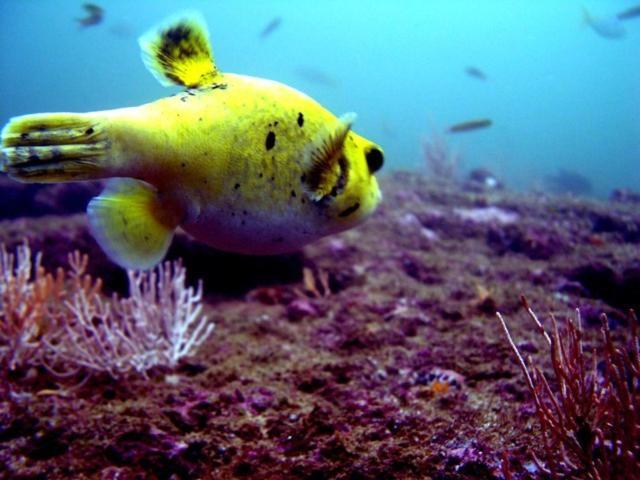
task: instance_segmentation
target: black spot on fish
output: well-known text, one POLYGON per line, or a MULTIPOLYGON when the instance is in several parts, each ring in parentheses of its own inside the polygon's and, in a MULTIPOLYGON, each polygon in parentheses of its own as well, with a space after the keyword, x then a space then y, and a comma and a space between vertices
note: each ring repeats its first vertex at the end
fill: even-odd
POLYGON ((291 197, 294 198, 296 197, 296 193, 295 190, 291 190, 291 197))
POLYGON ((241 184, 237 183, 234 185, 234 189, 236 190, 239 189, 240 185, 241 184))
POLYGON ((90 135, 94 133, 94 131, 93 127, 89 127, 85 132, 86 135, 90 135))
POLYGON ((187 96, 183 96, 180 98, 182 102, 186 102, 187 100, 187 96))
POLYGON ((265 142, 265 144, 266 150, 270 150, 275 146, 276 138, 275 133, 271 131, 267 134, 267 136, 265 142))
POLYGON ((338 194, 338 190, 337 186, 333 186, 331 190, 330 194, 332 197, 336 197, 338 194))
POLYGON ((202 117, 199 117, 198 121, 202 121, 203 120, 202 117))
POLYGON ((279 122, 277 121, 275 121, 274 124, 274 126, 277 126, 279 122))
POLYGON ((304 123, 304 117, 302 113, 300 111, 297 118, 297 123, 299 127, 302 127, 304 123))
POLYGON ((22 140, 26 140, 29 136, 29 134, 27 133, 22 133, 20 136, 20 137, 22 140))
POLYGON ((349 216, 360 208, 360 205, 357 201, 355 204, 347 208, 341 212, 339 213, 339 217, 343 218, 349 216))
POLYGON ((242 213, 244 214, 242 215, 246 215, 249 213, 245 210, 244 209, 242 213))
POLYGON ((301 202, 302 204, 306 204, 306 200, 303 198, 302 197, 301 202))
POLYGON ((263 178, 264 175, 261 171, 259 174, 259 178, 263 178))
POLYGON ((182 162, 181 165, 182 168, 185 168, 186 167, 186 163, 184 162, 182 162))
POLYGON ((300 180, 303 184, 306 180, 306 174, 302 174, 300 178, 300 180))

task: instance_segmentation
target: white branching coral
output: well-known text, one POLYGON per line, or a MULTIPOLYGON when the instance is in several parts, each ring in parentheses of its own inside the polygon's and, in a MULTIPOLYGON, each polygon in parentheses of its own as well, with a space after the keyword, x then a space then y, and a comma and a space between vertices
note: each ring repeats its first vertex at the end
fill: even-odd
POLYGON ((54 368, 58 365, 75 365, 109 373, 113 378, 133 370, 143 374, 153 366, 175 366, 182 357, 193 354, 212 333, 214 325, 201 315, 202 284, 196 289, 186 286, 186 271, 180 262, 165 262, 152 271, 128 271, 130 296, 126 298, 113 297, 110 301, 105 301, 98 293, 100 286, 85 275, 86 259, 77 255, 70 260, 74 292, 65 303, 70 314, 61 317, 57 335, 47 340, 47 360, 54 368))
POLYGON ((83 367, 91 371, 106 372, 116 378, 133 370, 144 375, 153 366, 174 367, 181 358, 193 354, 213 332, 214 326, 202 313, 202 283, 196 288, 186 286, 186 271, 180 262, 167 262, 148 272, 128 271, 130 295, 126 299, 114 295, 110 300, 101 294, 102 281, 85 274, 89 258, 76 252, 68 257, 70 268, 65 282, 65 273, 60 269, 55 277, 46 273, 40 264, 40 254, 33 259, 27 244, 18 248, 15 255, 7 253, 4 246, 0 247, 0 360, 11 368, 18 365, 43 363, 55 372, 66 374, 83 367))

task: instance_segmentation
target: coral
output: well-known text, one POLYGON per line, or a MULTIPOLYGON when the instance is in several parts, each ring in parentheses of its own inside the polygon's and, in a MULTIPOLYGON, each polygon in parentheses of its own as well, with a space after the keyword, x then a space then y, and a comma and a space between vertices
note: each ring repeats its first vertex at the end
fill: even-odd
POLYGON ((45 271, 41 264, 41 254, 36 255, 33 260, 29 245, 25 243, 17 247, 15 254, 9 253, 4 244, 0 245, 0 364, 13 371, 17 365, 26 363, 39 354, 40 338, 46 332, 63 295, 64 274, 60 269, 55 276, 45 271))
POLYGON ((201 315, 202 284, 196 290, 185 286, 186 273, 180 262, 160 264, 153 272, 128 271, 130 296, 126 298, 113 297, 108 303, 99 295, 100 281, 94 281, 84 274, 88 258, 75 254, 70 257, 72 285, 74 293, 65 304, 68 313, 59 317, 59 327, 47 339, 47 358, 50 365, 69 364, 109 373, 113 378, 133 370, 143 374, 152 367, 158 365, 175 366, 179 359, 194 352, 206 340, 215 326, 201 315))
POLYGON ((423 156, 429 173, 433 179, 444 182, 453 182, 461 164, 461 155, 450 147, 444 135, 435 131, 430 138, 432 139, 423 138, 422 143, 423 156))
POLYGON ((549 334, 523 298, 524 306, 549 346, 555 382, 550 382, 539 366, 535 365, 530 357, 526 363, 513 340, 501 313, 497 314, 512 349, 525 376, 527 385, 533 397, 542 435, 542 459, 533 458, 539 469, 553 478, 586 478, 594 480, 605 480, 619 478, 632 478, 640 466, 640 357, 638 351, 637 319, 631 310, 631 346, 618 349, 613 343, 606 316, 602 316, 602 332, 604 343, 602 358, 598 359, 594 351, 588 356, 583 346, 583 334, 579 310, 575 321, 569 319, 565 328, 559 328, 556 319, 551 316, 552 330, 549 334))
POLYGON ((89 258, 76 252, 69 256, 68 282, 62 269, 58 270, 56 276, 46 273, 40 264, 41 254, 36 255, 33 262, 29 245, 18 247, 16 255, 8 254, 4 245, 0 249, 0 357, 11 370, 20 365, 45 363, 53 372, 66 374, 83 367, 93 371, 106 372, 114 378, 133 370, 142 374, 155 365, 174 367, 182 357, 194 353, 213 331, 214 325, 201 315, 202 284, 196 290, 185 285, 186 271, 180 262, 167 262, 150 272, 128 271, 130 297, 120 299, 116 294, 109 300, 101 294, 102 281, 85 274, 89 258))

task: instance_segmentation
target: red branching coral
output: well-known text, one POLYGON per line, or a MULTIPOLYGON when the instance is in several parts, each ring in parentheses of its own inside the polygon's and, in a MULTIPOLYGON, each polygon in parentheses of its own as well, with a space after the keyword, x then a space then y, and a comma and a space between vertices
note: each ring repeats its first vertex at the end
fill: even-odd
POLYGON ((604 480, 634 477, 640 469, 640 363, 638 349, 637 317, 630 311, 631 333, 631 345, 622 348, 614 346, 606 317, 602 316, 603 351, 600 358, 593 352, 585 353, 582 340, 583 334, 579 311, 574 322, 570 318, 564 328, 559 328, 555 318, 551 316, 552 328, 549 334, 523 298, 524 307, 549 345, 555 383, 553 388, 539 366, 535 365, 530 358, 524 360, 513 340, 502 316, 498 315, 511 347, 517 358, 534 401, 542 435, 542 459, 534 458, 541 471, 553 478, 586 478, 594 480, 604 480))
POLYGON ((41 265, 41 255, 37 254, 33 260, 28 244, 17 246, 16 253, 9 253, 4 245, 0 245, 0 364, 12 371, 18 365, 32 360, 40 351, 40 339, 49 327, 54 314, 64 295, 64 273, 60 268, 55 275, 47 273, 41 265))

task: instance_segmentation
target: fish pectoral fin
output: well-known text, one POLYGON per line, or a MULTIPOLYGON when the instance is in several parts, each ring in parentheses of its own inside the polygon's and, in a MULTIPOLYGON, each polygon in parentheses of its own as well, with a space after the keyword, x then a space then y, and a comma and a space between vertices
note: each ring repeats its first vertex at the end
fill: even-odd
POLYGON ((343 146, 349 132, 357 116, 353 113, 345 113, 332 124, 322 129, 307 147, 304 156, 304 178, 303 182, 308 196, 315 202, 332 195, 336 196, 344 187, 348 179, 347 159, 343 156, 343 146))
POLYGON ((206 23, 202 15, 196 12, 188 12, 171 18, 150 30, 139 38, 144 63, 154 76, 165 86, 180 85, 190 88, 197 88, 214 84, 219 74, 215 64, 206 23))
POLYGON ((180 215, 176 208, 165 204, 159 199, 156 189, 145 182, 124 178, 109 179, 103 192, 91 200, 87 208, 90 229, 99 244, 112 261, 125 268, 140 269, 152 268, 163 259, 170 245, 174 231, 179 222, 180 215))

